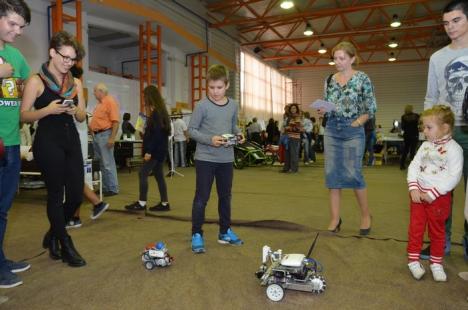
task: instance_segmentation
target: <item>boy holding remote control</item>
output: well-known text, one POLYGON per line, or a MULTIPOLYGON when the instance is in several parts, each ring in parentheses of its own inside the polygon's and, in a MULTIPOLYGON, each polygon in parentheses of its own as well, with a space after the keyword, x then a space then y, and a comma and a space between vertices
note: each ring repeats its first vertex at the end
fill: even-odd
POLYGON ((237 126, 238 114, 238 104, 233 99, 225 97, 226 91, 229 87, 228 75, 225 67, 221 65, 214 65, 209 68, 207 78, 208 96, 197 103, 191 118, 188 130, 190 137, 197 142, 195 157, 196 177, 196 191, 192 207, 192 240, 191 245, 193 253, 204 253, 205 249, 202 226, 205 219, 205 210, 210 194, 213 182, 215 178, 218 197, 219 224, 220 226, 218 242, 222 244, 242 245, 243 241, 230 229, 231 219, 231 190, 232 186, 234 153, 232 145, 227 145, 228 141, 224 138, 223 134, 239 135, 239 143, 243 143, 245 139, 237 126))

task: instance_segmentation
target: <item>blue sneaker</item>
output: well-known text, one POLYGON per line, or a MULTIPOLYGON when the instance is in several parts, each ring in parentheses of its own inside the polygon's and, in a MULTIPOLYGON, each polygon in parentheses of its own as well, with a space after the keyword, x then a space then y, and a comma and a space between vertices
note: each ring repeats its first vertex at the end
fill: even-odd
POLYGON ((192 235, 192 243, 191 241, 192 252, 197 253, 205 253, 204 240, 201 234, 200 233, 196 233, 192 235))
POLYGON ((6 260, 6 265, 9 270, 13 273, 17 273, 25 271, 29 269, 30 269, 31 265, 28 263, 23 261, 15 262, 10 260, 6 260))
POLYGON ((13 273, 8 270, 3 270, 1 271, 0 272, 0 288, 10 288, 15 287, 22 284, 23 283, 20 277, 14 273, 13 273))
POLYGON ((243 244, 243 242, 240 238, 239 240, 238 236, 229 228, 225 234, 221 234, 221 232, 218 237, 218 243, 222 244, 241 245, 243 244))

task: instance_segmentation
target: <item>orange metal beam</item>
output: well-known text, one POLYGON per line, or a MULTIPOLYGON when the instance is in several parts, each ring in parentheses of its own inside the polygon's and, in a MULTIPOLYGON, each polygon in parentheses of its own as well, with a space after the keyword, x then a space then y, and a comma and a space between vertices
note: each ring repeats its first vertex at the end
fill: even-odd
POLYGON ((143 98, 144 85, 143 80, 144 82, 144 61, 143 63, 144 55, 144 29, 143 25, 139 25, 139 78, 140 84, 139 82, 140 94, 140 112, 144 112, 144 96, 143 98))
POLYGON ((146 84, 147 86, 152 84, 151 81, 152 74, 151 55, 151 22, 147 21, 145 24, 145 49, 146 47, 145 59, 144 59, 146 67, 146 84))
POLYGON ((381 0, 376 3, 371 3, 359 5, 337 8, 328 9, 320 10, 316 10, 305 12, 288 14, 272 16, 251 18, 247 18, 232 20, 224 22, 212 24, 211 27, 215 28, 219 28, 227 25, 234 24, 238 25, 258 23, 260 22, 271 23, 287 20, 298 18, 308 18, 338 15, 339 14, 347 13, 365 10, 377 8, 416 3, 423 3, 429 0, 381 0))
POLYGON ((162 66, 162 42, 161 40, 162 36, 161 32, 161 28, 158 24, 157 29, 157 46, 158 44, 157 51, 158 56, 157 61, 158 62, 157 69, 158 70, 157 73, 158 87, 161 91, 162 87, 162 74, 161 74, 163 69, 162 66))
POLYGON ((76 27, 76 37, 78 41, 78 42, 82 42, 82 1, 80 0, 76 0, 75 5, 76 19, 75 17, 76 27))
MULTIPOLYGON (((389 27, 372 29, 362 30, 357 30, 350 32, 347 31, 343 32, 339 32, 324 34, 315 35, 312 37, 316 40, 318 39, 333 38, 341 36, 354 36, 381 33, 381 34, 391 32, 402 32, 408 30, 418 30, 431 29, 441 27, 441 24, 431 24, 433 25, 413 26, 394 28, 389 27)), ((253 42, 242 43, 241 45, 243 46, 262 45, 268 47, 288 43, 295 43, 306 42, 312 39, 310 38, 296 38, 277 40, 272 40, 253 42)))
POLYGON ((155 31, 152 30, 152 25, 151 21, 147 21, 144 25, 139 25, 139 70, 140 92, 140 111, 144 112, 144 96, 143 92, 145 87, 148 85, 156 85, 161 91, 162 85, 162 62, 161 60, 162 54, 161 37, 162 39, 161 28, 158 24, 155 31), (152 60, 152 56, 154 51, 156 52, 156 60, 152 60), (156 40, 156 44, 152 44, 153 38, 156 40), (156 71, 152 70, 155 66, 156 71))
MULTIPOLYGON (((388 65, 402 63, 411 63, 428 62, 430 58, 425 58, 427 59, 407 60, 398 60, 394 62, 383 61, 365 62, 361 63, 361 65, 372 65, 381 64, 388 65)), ((278 69, 282 71, 293 70, 313 69, 319 67, 333 67, 327 64, 321 64, 319 65, 296 65, 279 67, 278 69)))
MULTIPOLYGON (((329 53, 321 54, 315 51, 305 52, 298 54, 293 54, 276 56, 264 57, 261 59, 264 61, 272 61, 288 59, 295 59, 305 57, 316 57, 325 59, 329 59, 330 57, 329 53)), ((394 50, 392 49, 383 47, 381 48, 359 49, 360 54, 364 53, 384 51, 384 52, 393 51, 409 50, 420 49, 424 49, 428 47, 424 46, 411 46, 409 47, 400 47, 394 50)))
MULTIPOLYGON (((207 4, 207 8, 214 12, 220 10, 237 6, 239 5, 237 0, 233 0, 229 1, 223 1, 220 3, 207 4)), ((252 3, 264 1, 265 0, 252 0, 248 1, 246 1, 244 2, 252 3)))
MULTIPOLYGON (((403 21, 404 24, 410 26, 421 22, 433 20, 437 24, 441 22, 440 18, 440 14, 435 13, 433 14, 420 17, 416 18, 405 18, 403 21)), ((239 29, 239 32, 244 33, 253 32, 251 31, 256 31, 264 26, 260 25, 256 25, 251 27, 243 27, 239 29)), ((293 19, 295 20, 282 21, 278 23, 272 23, 272 26, 277 27, 288 25, 296 22, 300 19, 293 19)), ((361 30, 374 28, 371 26, 365 26, 364 21, 361 26, 356 28, 356 30, 361 30)), ((330 20, 335 19, 339 15, 329 16, 319 17, 314 20, 322 18, 329 18, 328 23, 330 23, 330 20)), ((325 28, 322 33, 326 32, 325 28)))

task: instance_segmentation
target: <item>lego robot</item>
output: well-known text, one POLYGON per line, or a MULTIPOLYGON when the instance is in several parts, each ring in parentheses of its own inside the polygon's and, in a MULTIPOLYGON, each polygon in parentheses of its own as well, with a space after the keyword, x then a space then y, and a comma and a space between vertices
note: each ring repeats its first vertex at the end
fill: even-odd
POLYGON ((148 270, 153 270, 156 266, 161 267, 165 267, 170 265, 174 259, 170 256, 164 243, 162 242, 158 242, 156 243, 151 243, 146 246, 144 251, 142 254, 142 259, 144 267, 148 270))
POLYGON ((262 264, 256 274, 261 281, 261 285, 266 287, 266 294, 269 299, 275 302, 281 301, 284 297, 286 289, 296 290, 320 294, 324 292, 326 288, 326 282, 324 278, 320 273, 322 270, 321 264, 312 258, 309 258, 317 239, 318 233, 307 255, 301 254, 283 254, 281 249, 273 252, 270 247, 265 245, 263 248, 262 264))

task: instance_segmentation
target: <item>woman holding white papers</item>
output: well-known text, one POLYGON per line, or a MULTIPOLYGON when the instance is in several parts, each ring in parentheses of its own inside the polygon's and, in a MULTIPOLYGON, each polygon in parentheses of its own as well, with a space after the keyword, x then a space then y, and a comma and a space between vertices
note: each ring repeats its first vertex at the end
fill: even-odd
POLYGON ((324 100, 335 104, 335 108, 328 112, 323 109, 317 109, 320 115, 326 114, 327 120, 324 137, 326 186, 329 190, 331 220, 327 230, 333 232, 339 232, 342 223, 340 212, 341 191, 345 188, 353 188, 361 213, 359 235, 369 235, 371 228, 371 217, 368 207, 366 184, 362 174, 362 163, 365 141, 365 135, 363 126, 369 118, 373 116, 376 110, 376 103, 373 86, 369 78, 364 72, 355 70, 353 66, 357 61, 357 53, 355 47, 350 42, 342 42, 335 46, 332 52, 336 68, 338 72, 328 78, 325 84, 324 100))

